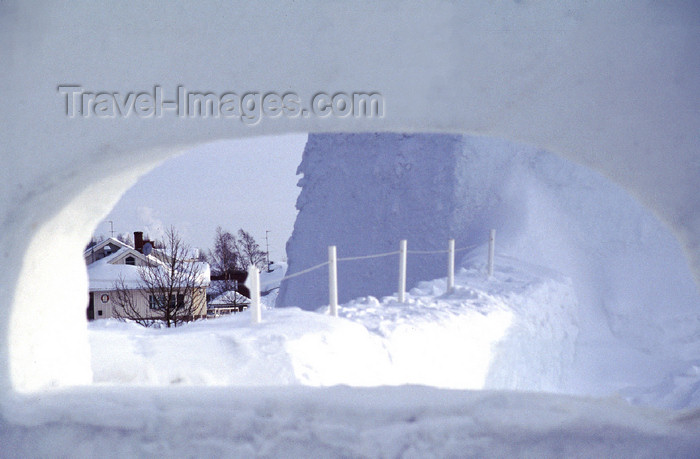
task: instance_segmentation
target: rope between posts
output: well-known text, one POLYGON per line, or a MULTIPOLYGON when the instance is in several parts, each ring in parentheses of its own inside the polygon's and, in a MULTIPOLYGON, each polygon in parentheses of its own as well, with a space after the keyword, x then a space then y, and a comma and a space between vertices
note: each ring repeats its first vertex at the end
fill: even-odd
MULTIPOLYGON (((337 246, 328 246, 328 260, 292 274, 284 276, 280 279, 267 281, 264 285, 277 283, 300 276, 325 266, 329 266, 328 278, 329 294, 329 311, 332 316, 338 317, 338 302, 337 261, 350 261, 370 259, 399 255, 399 269, 397 298, 399 303, 404 303, 406 299, 407 254, 431 255, 436 254, 449 254, 447 266, 447 286, 446 293, 451 295, 455 290, 454 277, 455 262, 455 253, 479 247, 481 243, 454 249, 455 240, 450 238, 448 250, 407 250, 407 240, 400 240, 400 250, 374 254, 337 258, 337 246)), ((248 272, 252 273, 251 298, 251 319, 253 323, 260 323, 261 317, 260 291, 262 286, 260 281, 258 268, 251 266, 248 272)), ((496 230, 492 229, 489 236, 487 271, 488 279, 493 275, 495 238, 496 230)))
MULTIPOLYGON (((351 261, 384 257, 400 254, 400 251, 392 251, 383 253, 366 255, 362 256, 357 256, 337 258, 337 261, 351 261)), ((278 280, 268 282, 262 285, 261 286, 284 281, 310 272, 329 264, 330 262, 326 261, 290 275, 285 276, 278 280)), ((450 252, 448 250, 420 251, 418 250, 407 250, 407 254, 446 254, 450 252)), ((458 252, 477 247, 478 244, 455 249, 454 252, 458 252)))
POLYGON ((337 261, 349 261, 367 259, 383 257, 392 255, 396 255, 400 253, 400 251, 392 251, 394 252, 389 252, 362 256, 358 256, 338 258, 337 261))
MULTIPOLYGON (((444 254, 449 253, 449 250, 437 250, 429 251, 411 250, 407 250, 408 255, 409 254, 444 254)), ((460 248, 455 249, 454 251, 457 252, 466 250, 477 247, 479 245, 477 244, 473 245, 460 248)))
POLYGON ((325 262, 321 263, 290 275, 285 276, 282 278, 278 280, 272 281, 265 284, 266 285, 273 283, 281 282, 307 273, 324 266, 329 264, 328 260, 325 262))

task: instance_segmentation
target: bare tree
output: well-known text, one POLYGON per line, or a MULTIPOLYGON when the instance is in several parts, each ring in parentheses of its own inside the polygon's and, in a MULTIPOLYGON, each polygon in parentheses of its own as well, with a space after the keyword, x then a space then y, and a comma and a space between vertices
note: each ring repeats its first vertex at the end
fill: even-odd
POLYGON ((237 246, 239 259, 241 260, 244 267, 247 267, 251 265, 255 265, 260 269, 266 268, 265 258, 266 260, 266 253, 260 249, 259 245, 255 240, 251 234, 239 228, 237 246))
POLYGON ((212 273, 223 279, 217 283, 212 293, 217 296, 221 294, 235 289, 236 283, 233 277, 234 272, 243 268, 240 263, 239 253, 235 236, 229 232, 224 230, 219 226, 216 231, 213 251, 210 251, 208 259, 212 267, 212 273))
POLYGON ((205 303, 203 284, 203 265, 195 260, 192 250, 181 239, 172 226, 166 233, 159 245, 162 249, 154 251, 146 257, 148 261, 145 265, 136 267, 139 279, 136 286, 127 286, 123 278, 114 284, 116 307, 114 311, 116 317, 132 320, 144 326, 151 326, 159 322, 170 328, 192 320, 196 317, 205 303), (141 296, 142 301, 138 302, 137 295, 141 296))
POLYGON ((251 234, 241 228, 238 232, 238 236, 224 230, 217 226, 213 250, 209 251, 208 259, 212 267, 212 272, 219 280, 213 283, 210 291, 215 297, 238 288, 234 276, 237 271, 245 271, 251 263, 263 270, 266 266, 266 254, 261 249, 251 234))
POLYGON ((114 310, 115 317, 124 320, 126 319, 131 320, 145 327, 150 327, 154 325, 158 319, 144 314, 143 308, 139 308, 138 293, 128 286, 126 280, 120 275, 119 279, 115 282, 114 287, 113 302, 118 306, 114 310))
POLYGON ((104 236, 100 235, 101 236, 97 236, 93 235, 90 241, 86 246, 84 250, 86 250, 92 247, 93 247, 103 241, 104 241, 104 236))
POLYGON ((128 233, 119 233, 116 237, 116 239, 132 247, 134 243, 132 238, 130 234, 128 233))

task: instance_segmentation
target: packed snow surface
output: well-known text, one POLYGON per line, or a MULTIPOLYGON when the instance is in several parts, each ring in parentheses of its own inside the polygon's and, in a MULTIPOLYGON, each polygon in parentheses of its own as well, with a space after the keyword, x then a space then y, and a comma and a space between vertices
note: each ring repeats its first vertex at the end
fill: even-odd
POLYGON ((700 447, 700 412, 677 413, 630 406, 620 399, 594 399, 527 393, 480 391, 457 391, 415 386, 368 388, 317 388, 297 387, 171 388, 167 391, 151 387, 74 389, 45 394, 19 396, 5 402, 10 424, 0 429, 0 442, 4 457, 53 457, 70 450, 70 457, 189 458, 195 457, 318 458, 358 457, 367 458, 410 458, 419 457, 650 458, 669 457, 696 458, 700 447))

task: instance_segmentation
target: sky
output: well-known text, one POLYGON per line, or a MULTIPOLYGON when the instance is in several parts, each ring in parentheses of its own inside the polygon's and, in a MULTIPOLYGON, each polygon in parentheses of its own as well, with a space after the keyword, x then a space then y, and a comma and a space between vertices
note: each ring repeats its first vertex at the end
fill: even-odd
POLYGON ((94 230, 95 235, 109 236, 113 224, 114 235, 142 230, 153 239, 162 235, 163 230, 172 225, 190 246, 208 250, 212 247, 217 226, 234 233, 243 228, 254 236, 262 249, 266 248, 266 230, 268 236, 271 261, 286 261, 285 245, 292 231, 297 212, 295 203, 300 190, 296 185, 300 177, 295 174, 307 139, 307 134, 290 135, 219 141, 198 146, 182 155, 167 161, 143 177, 125 193, 109 214, 94 230))

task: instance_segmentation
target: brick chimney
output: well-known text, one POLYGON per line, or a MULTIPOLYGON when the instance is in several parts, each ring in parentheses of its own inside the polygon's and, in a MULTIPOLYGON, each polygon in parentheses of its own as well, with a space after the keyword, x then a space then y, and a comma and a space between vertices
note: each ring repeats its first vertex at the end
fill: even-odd
POLYGON ((141 231, 138 231, 134 232, 134 249, 141 253, 143 252, 144 239, 143 241, 143 232, 141 231))

